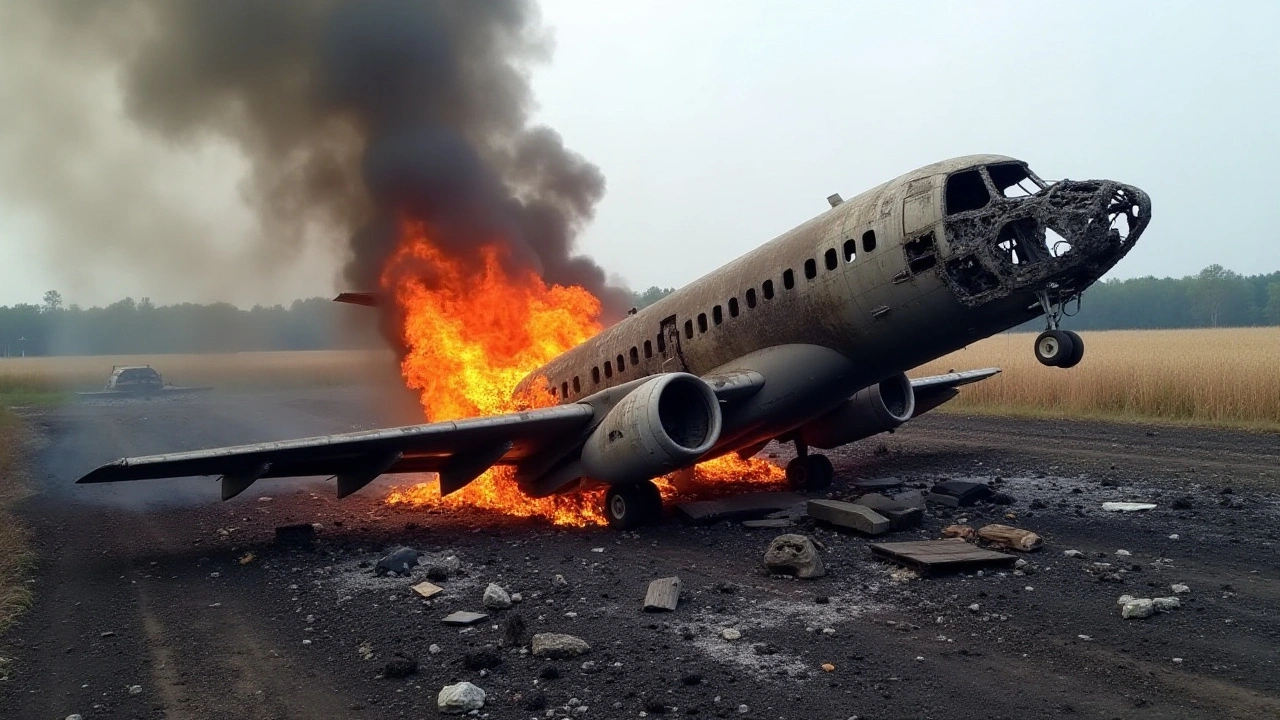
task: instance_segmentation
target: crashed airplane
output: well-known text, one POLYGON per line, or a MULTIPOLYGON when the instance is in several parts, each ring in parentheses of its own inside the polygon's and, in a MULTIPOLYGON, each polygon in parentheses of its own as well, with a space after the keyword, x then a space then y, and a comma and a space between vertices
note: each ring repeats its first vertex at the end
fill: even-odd
MULTIPOLYGON (((516 392, 542 384, 556 397, 558 405, 518 413, 286 441, 123 459, 95 469, 77 482, 91 483, 198 475, 221 475, 223 499, 234 497, 260 478, 335 475, 339 498, 357 491, 382 474, 436 472, 444 495, 457 491, 495 465, 514 466, 521 490, 535 498, 572 490, 586 483, 606 484, 605 515, 614 527, 629 528, 655 520, 662 500, 652 479, 730 452, 749 457, 773 440, 794 443, 798 456, 786 466, 787 479, 798 489, 821 489, 832 481, 832 463, 815 449, 830 449, 890 430, 958 395, 958 387, 995 375, 996 367, 909 380, 904 371, 1042 315, 1047 325, 1032 347, 1044 365, 1067 368, 1079 363, 1085 347, 1078 334, 1058 328, 1063 311, 1131 249, 1150 221, 1150 199, 1136 187, 1106 180, 1043 182, 1021 160, 982 154, 931 164, 845 201, 832 194, 829 210, 625 319, 531 373, 516 392)), ((371 296, 353 295, 354 301, 369 304, 371 296)))

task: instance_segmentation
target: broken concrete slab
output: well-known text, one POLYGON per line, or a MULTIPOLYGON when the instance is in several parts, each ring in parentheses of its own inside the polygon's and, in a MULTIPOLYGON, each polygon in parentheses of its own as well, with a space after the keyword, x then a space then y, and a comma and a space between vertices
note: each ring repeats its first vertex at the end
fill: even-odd
POLYGON ((795 522, 791 519, 787 518, 764 518, 766 519, 748 520, 742 522, 743 526, 749 528, 785 528, 795 526, 795 522))
POLYGON ((835 500, 810 500, 808 504, 808 513, 810 517, 838 526, 852 529, 870 535, 878 535, 889 531, 891 524, 889 519, 867 506, 835 500))
POLYGON ((860 490, 882 490, 900 487, 904 484, 901 479, 890 477, 884 478, 861 478, 853 480, 853 485, 860 490))
POLYGON ((1017 558, 1007 554, 975 547, 959 539, 886 543, 875 543, 870 546, 872 553, 878 557, 915 569, 922 574, 973 569, 990 566, 1012 566, 1017 558))
POLYGON ((854 504, 868 507, 888 519, 892 530, 900 530, 918 526, 923 520, 923 510, 878 493, 869 493, 855 500, 854 504))
POLYGON ((711 500, 682 503, 676 506, 676 511, 689 521, 696 523, 708 523, 723 520, 736 520, 761 518, 770 513, 788 509, 804 502, 804 498, 794 493, 786 492, 762 492, 737 495, 711 500))
POLYGON ((443 588, 427 581, 424 581, 410 587, 414 591, 424 598, 430 598, 439 593, 443 592, 443 588))
POLYGON ((681 583, 678 577, 655 579, 649 585, 643 603, 642 610, 647 612, 674 611, 678 604, 681 587, 681 583))
POLYGON ((457 611, 443 618, 441 622, 447 625, 460 626, 470 625, 487 618, 488 614, 466 611, 457 611))
POLYGON ((983 483, 958 480, 949 480, 944 482, 936 484, 925 497, 929 501, 954 507, 965 507, 990 498, 993 493, 990 487, 983 483))
POLYGON ((772 541, 764 556, 764 561, 771 573, 788 574, 805 579, 821 577, 825 574, 825 567, 812 540, 805 535, 793 534, 786 534, 777 537, 772 541))

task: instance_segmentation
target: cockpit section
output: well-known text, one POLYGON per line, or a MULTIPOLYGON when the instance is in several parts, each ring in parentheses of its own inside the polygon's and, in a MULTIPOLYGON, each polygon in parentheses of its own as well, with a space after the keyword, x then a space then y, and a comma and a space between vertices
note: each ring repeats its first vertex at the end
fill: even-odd
POLYGON ((1021 161, 1006 161, 973 166, 953 172, 944 183, 944 229, 948 251, 941 275, 960 302, 973 307, 1029 290, 1044 304, 1059 303, 1077 295, 1126 255, 1150 220, 1150 201, 1146 194, 1134 187, 1106 180, 1044 182, 1021 161))

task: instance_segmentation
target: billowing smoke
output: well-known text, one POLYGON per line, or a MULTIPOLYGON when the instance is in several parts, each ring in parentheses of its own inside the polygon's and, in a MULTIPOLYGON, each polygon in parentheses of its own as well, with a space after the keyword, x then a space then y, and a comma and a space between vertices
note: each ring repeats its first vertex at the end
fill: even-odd
POLYGON ((378 275, 397 238, 397 217, 407 214, 430 225, 434 242, 465 258, 479 241, 507 243, 509 262, 537 270, 547 282, 584 285, 603 300, 608 313, 619 315, 629 300, 591 260, 573 254, 573 240, 603 195, 601 171, 565 147, 555 131, 532 125, 528 69, 550 53, 534 4, 521 0, 116 0, 43 0, 5 3, 0 13, 0 123, 0 191, 49 217, 54 255, 71 267, 103 259, 103 252, 130 257, 145 274, 142 281, 209 271, 228 230, 215 212, 196 213, 191 198, 173 195, 148 164, 162 153, 231 148, 247 163, 241 192, 256 221, 254 260, 269 271, 295 261, 301 249, 334 237, 346 252, 344 283, 352 290, 377 289, 378 275), (137 136, 127 145, 102 130, 102 119, 85 115, 86 95, 104 107, 119 101, 137 136))

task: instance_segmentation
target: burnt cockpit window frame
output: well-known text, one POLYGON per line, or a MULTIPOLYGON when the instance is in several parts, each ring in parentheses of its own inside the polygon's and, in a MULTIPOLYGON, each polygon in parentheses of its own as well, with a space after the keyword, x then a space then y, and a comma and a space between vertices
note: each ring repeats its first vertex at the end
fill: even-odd
POLYGON ((949 216, 985 208, 992 201, 992 193, 981 166, 975 166, 954 172, 947 177, 944 188, 945 214, 949 216))
POLYGON ((1012 199, 1031 196, 1046 188, 1046 184, 1032 172, 1025 163, 1011 161, 990 164, 985 167, 986 174, 992 188, 998 196, 1012 199))

